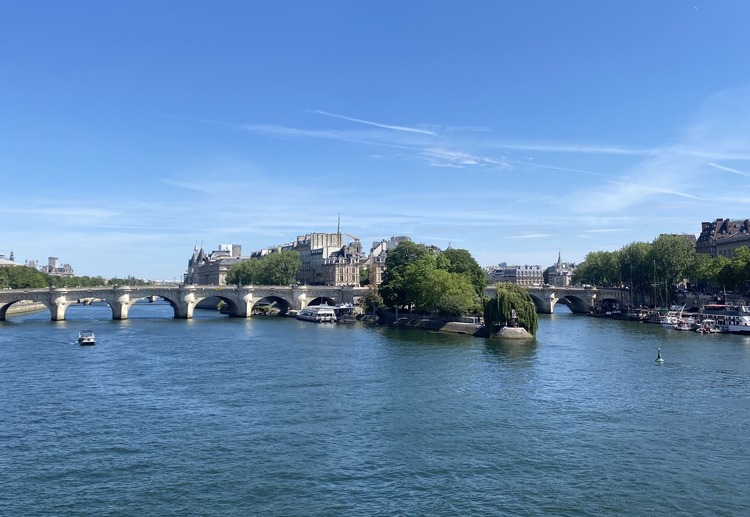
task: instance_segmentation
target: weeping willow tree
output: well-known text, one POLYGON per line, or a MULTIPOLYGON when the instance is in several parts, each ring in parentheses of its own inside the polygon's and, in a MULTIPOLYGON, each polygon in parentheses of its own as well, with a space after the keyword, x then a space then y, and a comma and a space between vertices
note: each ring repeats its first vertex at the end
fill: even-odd
POLYGON ((484 305, 484 316, 485 326, 490 336, 494 336, 496 325, 507 325, 512 323, 513 310, 515 310, 516 316, 515 324, 524 328, 531 336, 535 336, 538 326, 538 318, 533 301, 525 289, 515 284, 503 283, 497 285, 497 291, 495 297, 486 301, 484 305))

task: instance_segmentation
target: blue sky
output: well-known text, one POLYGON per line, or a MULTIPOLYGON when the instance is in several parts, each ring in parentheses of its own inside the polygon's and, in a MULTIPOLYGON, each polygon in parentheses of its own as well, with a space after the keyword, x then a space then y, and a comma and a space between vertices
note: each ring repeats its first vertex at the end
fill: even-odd
POLYGON ((699 233, 701 220, 750 217, 750 6, 746 0, 576 1, 289 1, 31 2, 8 0, 0 4, 0 251, 19 261, 56 256, 81 275, 134 276, 155 279, 180 278, 196 242, 210 251, 222 243, 240 244, 245 252, 290 241, 306 232, 333 232, 340 212, 342 231, 358 236, 368 249, 372 241, 407 234, 417 242, 468 249, 483 267, 501 262, 551 266, 560 251, 564 260, 580 262, 589 251, 617 249, 633 241, 651 241, 661 233, 699 233))

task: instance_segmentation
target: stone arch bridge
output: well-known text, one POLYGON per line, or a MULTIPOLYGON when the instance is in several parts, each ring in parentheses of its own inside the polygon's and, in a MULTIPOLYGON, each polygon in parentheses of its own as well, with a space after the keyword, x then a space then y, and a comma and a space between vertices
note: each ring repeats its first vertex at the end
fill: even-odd
POLYGON ((175 318, 190 319, 197 304, 209 298, 217 298, 225 302, 228 315, 239 317, 249 317, 252 313, 253 307, 260 301, 277 304, 283 314, 290 309, 300 310, 314 301, 331 304, 346 303, 356 304, 366 292, 368 288, 325 286, 218 286, 181 285, 179 286, 131 286, 76 288, 64 288, 0 290, 0 321, 5 320, 8 308, 16 302, 27 301, 43 304, 50 312, 52 321, 60 321, 65 319, 65 312, 70 305, 92 300, 100 300, 108 304, 112 310, 113 320, 124 320, 128 318, 129 309, 139 300, 146 298, 162 298, 172 306, 175 318))
MULTIPOLYGON (((219 286, 180 285, 176 286, 128 286, 81 288, 65 288, 0 290, 0 321, 5 320, 8 308, 15 303, 25 301, 40 303, 49 309, 52 321, 64 321, 66 309, 71 305, 92 299, 101 300, 109 305, 115 320, 127 320, 129 310, 136 301, 146 298, 163 298, 172 306, 175 318, 190 319, 197 304, 209 298, 217 298, 225 302, 229 315, 239 317, 249 317, 258 302, 276 303, 282 312, 292 309, 299 310, 316 301, 330 304, 349 303, 356 305, 368 289, 362 287, 308 286, 219 286)), ((597 304, 608 300, 625 305, 629 296, 628 289, 611 289, 591 287, 566 287, 545 286, 527 288, 538 313, 552 313, 555 304, 559 302, 566 304, 574 313, 587 313, 597 304)), ((488 297, 495 296, 496 286, 489 286, 485 292, 488 297)))
MULTIPOLYGON (((567 287, 551 286, 534 286, 528 288, 529 294, 534 302, 537 313, 551 314, 555 305, 559 302, 568 306, 573 313, 588 313, 599 303, 607 301, 620 304, 622 306, 628 304, 630 297, 630 291, 626 288, 567 287)), ((497 291, 494 285, 487 288, 486 293, 487 297, 493 297, 497 291)))

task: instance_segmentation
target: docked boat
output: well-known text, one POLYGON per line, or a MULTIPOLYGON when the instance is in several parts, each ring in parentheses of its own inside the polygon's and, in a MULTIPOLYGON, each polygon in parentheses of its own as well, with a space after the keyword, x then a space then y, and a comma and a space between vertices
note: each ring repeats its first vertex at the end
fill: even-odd
POLYGON ((94 331, 90 330, 84 330, 79 332, 78 339, 78 345, 95 345, 95 335, 94 331))
POLYGON ((700 323, 696 329, 696 332, 703 334, 715 334, 725 332, 725 327, 723 326, 720 327, 714 319, 708 318, 704 318, 700 323))
POLYGON ((684 305, 680 307, 672 306, 666 314, 661 314, 659 317, 660 322, 663 326, 674 327, 679 324, 682 317, 682 313, 685 307, 684 305))
POLYGON ((694 323, 688 320, 681 319, 675 324, 674 324, 672 328, 676 330, 685 331, 690 331, 694 329, 694 323))
POLYGON ((321 305, 323 306, 309 306, 302 309, 297 313, 296 318, 304 321, 317 322, 337 322, 337 317, 334 308, 329 306, 321 305))
POLYGON ((750 335, 750 306, 744 306, 738 305, 736 306, 725 306, 724 322, 727 332, 737 334, 745 334, 750 335))

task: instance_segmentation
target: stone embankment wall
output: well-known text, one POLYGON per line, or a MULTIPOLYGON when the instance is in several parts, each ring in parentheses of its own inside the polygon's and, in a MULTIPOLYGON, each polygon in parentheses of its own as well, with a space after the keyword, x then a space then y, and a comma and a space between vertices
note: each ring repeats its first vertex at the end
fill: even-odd
MULTIPOLYGON (((388 324, 396 327, 445 332, 470 335, 477 337, 488 337, 487 329, 484 326, 477 323, 470 323, 450 321, 439 318, 411 315, 407 317, 400 317, 396 319, 394 313, 382 315, 377 322, 381 324, 388 324)), ((533 337, 526 330, 520 327, 504 327, 501 329, 497 329, 497 337, 512 339, 527 339, 533 337)))
POLYGON ((47 310, 46 306, 42 304, 29 301, 22 301, 15 303, 8 308, 6 315, 22 314, 25 313, 38 311, 43 310, 47 310))

